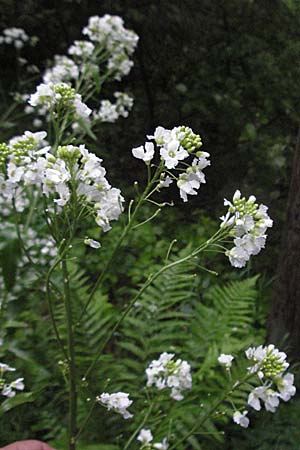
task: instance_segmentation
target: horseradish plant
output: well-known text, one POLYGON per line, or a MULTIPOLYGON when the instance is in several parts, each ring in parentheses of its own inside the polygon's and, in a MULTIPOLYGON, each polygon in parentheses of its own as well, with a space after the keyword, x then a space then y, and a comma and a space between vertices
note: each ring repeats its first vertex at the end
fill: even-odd
MULTIPOLYGON (((127 117, 133 101, 127 94, 119 92, 114 93, 115 101, 103 100, 95 108, 95 100, 103 83, 109 80, 119 80, 130 71, 133 64, 130 58, 139 40, 135 33, 126 29, 121 18, 107 15, 103 17, 91 17, 83 32, 87 40, 75 41, 68 50, 68 55, 56 56, 54 65, 45 71, 42 82, 28 98, 27 112, 34 115, 35 126, 48 126, 48 131, 29 131, 0 145, 0 198, 3 216, 8 224, 14 222, 24 256, 32 265, 34 271, 45 275, 45 291, 54 334, 60 354, 60 365, 69 395, 68 449, 74 450, 95 408, 100 406, 121 416, 120 420, 132 420, 135 413, 135 392, 112 392, 108 389, 90 400, 91 407, 86 417, 78 423, 78 401, 89 382, 105 349, 124 320, 143 297, 143 293, 166 271, 198 257, 206 250, 225 253, 233 267, 241 268, 265 246, 267 229, 273 225, 265 206, 257 203, 254 195, 246 199, 237 189, 231 201, 225 200, 224 205, 229 208, 221 220, 218 231, 183 257, 170 261, 174 241, 170 244, 165 264, 149 276, 126 306, 98 349, 89 367, 83 369, 79 361, 76 343, 76 333, 103 282, 111 269, 116 256, 126 237, 138 227, 156 218, 168 204, 163 199, 164 191, 173 183, 177 185, 179 197, 186 203, 191 195, 195 196, 205 180, 204 170, 210 165, 210 155, 202 149, 201 137, 188 127, 182 125, 169 129, 158 126, 143 145, 132 149, 132 155, 144 164, 147 172, 147 183, 142 191, 135 183, 135 197, 126 202, 119 188, 111 186, 101 159, 88 150, 83 140, 86 134, 94 138, 93 130, 100 121, 114 122, 119 116, 127 117), (103 233, 108 232, 121 215, 126 216, 126 224, 114 245, 101 273, 96 277, 79 315, 75 313, 70 266, 73 249, 85 244, 101 252, 101 242, 84 233, 90 223, 95 223, 103 233), (55 314, 57 301, 64 305, 64 327, 67 337, 65 341, 55 314), (47 256, 44 267, 31 249, 31 241, 40 243, 41 253, 47 256), (155 209, 146 220, 140 218, 142 207, 150 203, 155 209), (35 221, 42 223, 43 237, 35 236, 35 221)), ((223 402, 231 403, 233 421, 243 427, 249 426, 248 406, 258 411, 263 406, 273 413, 281 400, 288 401, 295 393, 293 374, 287 373, 286 355, 272 345, 249 348, 245 353, 249 365, 243 376, 236 379, 231 371, 234 359, 233 355, 221 354, 217 360, 229 376, 230 388, 207 410, 199 412, 199 419, 184 436, 173 435, 171 420, 169 434, 158 441, 154 430, 147 427, 156 397, 149 393, 145 400, 149 410, 132 433, 124 438, 123 448, 158 449, 176 449, 185 444, 192 435, 199 432, 204 423, 216 413, 223 402), (236 408, 233 395, 242 385, 249 391, 248 401, 243 408, 236 408)), ((145 392, 168 391, 170 403, 183 401, 187 391, 193 390, 193 371, 188 361, 180 359, 173 353, 163 352, 145 368, 145 392)), ((23 378, 13 378, 14 367, 0 363, 0 392, 5 401, 25 388, 23 378)), ((19 42, 28 40, 25 33, 6 31, 2 34, 19 48, 19 42)))

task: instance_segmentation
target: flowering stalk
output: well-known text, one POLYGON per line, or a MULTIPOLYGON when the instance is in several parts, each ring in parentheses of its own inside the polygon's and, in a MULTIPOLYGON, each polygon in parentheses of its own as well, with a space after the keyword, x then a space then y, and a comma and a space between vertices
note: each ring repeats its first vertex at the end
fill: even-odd
POLYGON ((76 375, 75 352, 74 334, 73 323, 71 300, 70 294, 69 277, 66 260, 65 257, 62 261, 62 271, 64 287, 64 298, 66 319, 68 347, 68 360, 69 392, 69 450, 75 450, 76 446, 76 440, 75 438, 77 430, 77 398, 76 375))

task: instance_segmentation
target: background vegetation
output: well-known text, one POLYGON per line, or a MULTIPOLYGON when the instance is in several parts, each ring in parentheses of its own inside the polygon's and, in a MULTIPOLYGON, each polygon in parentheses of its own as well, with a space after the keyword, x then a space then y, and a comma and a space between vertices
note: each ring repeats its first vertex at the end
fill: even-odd
MULTIPOLYGON (((130 158, 130 150, 143 142, 144 136, 160 124, 168 128, 182 123, 202 134, 205 151, 211 152, 212 166, 207 171, 207 183, 196 198, 184 206, 179 200, 161 225, 149 225, 127 242, 110 278, 104 286, 84 325, 89 334, 91 348, 100 342, 117 313, 149 270, 153 271, 165 256, 168 249, 157 245, 157 237, 177 238, 183 245, 182 253, 191 244, 209 236, 220 213, 223 197, 230 197, 237 186, 246 194, 255 193, 261 202, 268 204, 275 225, 270 234, 269 245, 262 255, 243 271, 229 271, 227 262, 221 257, 213 267, 220 275, 205 274, 190 266, 182 267, 175 273, 168 272, 146 295, 144 308, 140 308, 126 321, 99 365, 99 379, 94 380, 97 393, 105 386, 99 380, 112 379, 114 387, 136 392, 142 387, 145 364, 166 348, 166 342, 176 350, 186 349, 183 357, 192 363, 197 359, 203 361, 203 371, 196 374, 199 390, 195 394, 195 408, 190 410, 184 402, 176 413, 182 417, 182 434, 208 395, 216 395, 226 381, 221 371, 213 378, 212 373, 217 355, 222 351, 228 353, 241 351, 247 345, 263 342, 280 242, 283 231, 288 190, 300 112, 300 3, 296 0, 146 1, 142 0, 88 1, 0 0, 0 29, 16 25, 39 37, 39 44, 25 56, 43 71, 54 54, 63 54, 73 40, 80 37, 80 31, 91 15, 118 14, 140 37, 134 68, 122 85, 135 97, 135 106, 128 119, 122 119, 116 124, 103 126, 97 142, 88 146, 103 158, 113 184, 129 193, 133 180, 143 181, 144 172, 139 163, 130 158), (153 315, 157 319, 152 329, 150 319, 153 315), (116 350, 115 341, 125 343, 116 350)), ((20 283, 21 275, 27 270, 11 240, 1 246, 1 257, 9 271, 8 289, 12 298, 8 312, 10 319, 5 325, 6 347, 1 348, 0 355, 9 349, 12 363, 17 358, 26 378, 35 382, 35 397, 32 409, 24 405, 1 416, 0 444, 5 444, 17 439, 33 437, 52 440, 58 449, 63 448, 64 409, 57 412, 60 372, 54 363, 56 348, 49 331, 47 313, 41 284, 29 287, 20 283), (22 301, 31 306, 24 309, 22 301)), ((222 449, 297 450, 300 445, 300 434, 297 422, 300 410, 299 400, 295 399, 291 405, 283 405, 275 416, 268 413, 254 421, 253 430, 244 432, 229 425, 224 436, 217 429, 230 420, 226 414, 207 424, 207 434, 191 439, 187 449, 217 450, 222 449)), ((2 46, 0 50, 1 108, 1 141, 24 131, 28 126, 28 119, 20 107, 8 115, 12 92, 22 89, 22 75, 16 70, 15 57, 2 46)), ((72 288, 80 306, 91 273, 100 268, 106 256, 104 249, 100 258, 90 250, 73 269, 79 283, 72 288)), ((99 410, 86 432, 85 442, 91 444, 104 440, 108 429, 99 410)), ((120 422, 111 417, 109 435, 121 436, 120 422)), ((120 233, 117 225, 105 238, 107 243, 120 233)), ((89 357, 83 342, 81 363, 88 365, 89 357)), ((118 86, 112 83, 105 94, 109 96, 118 86)), ((166 424, 161 423, 160 434, 164 436, 166 424)), ((87 405, 81 404, 83 416, 87 405)))

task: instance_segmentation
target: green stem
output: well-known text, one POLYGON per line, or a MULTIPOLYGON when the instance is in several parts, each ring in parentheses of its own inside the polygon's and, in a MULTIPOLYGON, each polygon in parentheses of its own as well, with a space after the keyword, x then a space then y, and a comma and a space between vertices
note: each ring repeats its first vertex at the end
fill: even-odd
POLYGON ((96 405, 96 401, 94 401, 89 411, 80 428, 78 432, 75 437, 76 442, 77 441, 84 430, 84 429, 91 417, 94 409, 96 405))
POLYGON ((58 343, 66 360, 68 361, 68 356, 65 350, 64 345, 60 337, 55 318, 54 313, 53 306, 51 298, 51 292, 50 287, 51 281, 51 275, 56 267, 58 266, 61 261, 61 258, 58 258, 50 268, 46 276, 46 296, 51 320, 53 329, 58 343))
POLYGON ((87 301, 84 306, 79 319, 78 324, 80 324, 85 313, 97 290, 101 285, 105 276, 113 261, 121 245, 125 238, 132 228, 133 223, 141 206, 149 193, 153 184, 159 176, 161 171, 161 167, 158 167, 153 178, 151 184, 150 182, 144 192, 139 199, 137 204, 129 219, 127 224, 124 229, 121 235, 117 241, 113 250, 104 267, 102 271, 98 277, 91 291, 87 301))
POLYGON ((68 344, 69 368, 69 431, 69 450, 76 450, 77 419, 77 395, 76 376, 75 353, 75 348, 73 324, 72 309, 70 291, 69 280, 69 276, 65 257, 62 261, 62 271, 64 287, 64 296, 65 308, 67 331, 68 344))
POLYGON ((151 403, 149 407, 148 411, 140 425, 138 427, 132 434, 125 445, 124 449, 122 450, 127 450, 132 442, 139 432, 144 426, 148 419, 152 411, 154 405, 151 403))

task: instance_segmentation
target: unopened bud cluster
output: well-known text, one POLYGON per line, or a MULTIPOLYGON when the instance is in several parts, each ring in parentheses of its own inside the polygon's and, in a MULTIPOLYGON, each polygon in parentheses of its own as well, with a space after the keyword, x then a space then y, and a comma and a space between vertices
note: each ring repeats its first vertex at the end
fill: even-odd
POLYGON ((193 153, 197 150, 202 146, 202 142, 201 137, 199 134, 195 134, 192 130, 191 128, 184 126, 179 126, 177 130, 177 135, 180 141, 180 143, 189 153, 193 153))

